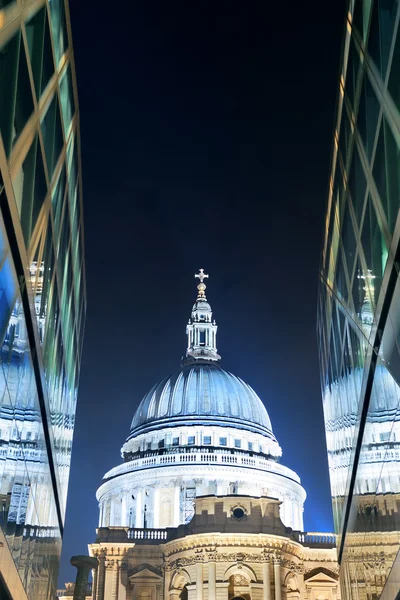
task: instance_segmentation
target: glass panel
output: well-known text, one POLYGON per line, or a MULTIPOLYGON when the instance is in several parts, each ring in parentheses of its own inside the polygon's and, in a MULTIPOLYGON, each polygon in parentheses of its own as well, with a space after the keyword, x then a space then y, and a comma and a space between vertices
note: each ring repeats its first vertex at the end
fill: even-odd
POLYGON ((64 143, 63 138, 60 115, 57 96, 55 96, 52 101, 45 115, 41 124, 44 146, 49 178, 51 181, 53 173, 64 143))
POLYGON ((354 209, 357 223, 360 226, 363 210, 365 205, 366 191, 366 181, 363 168, 362 167, 359 155, 358 148, 355 146, 353 153, 348 184, 351 197, 352 205, 354 209))
POLYGON ((380 139, 378 144, 374 167, 374 175, 378 170, 383 171, 383 161, 385 161, 386 177, 386 195, 381 197, 382 202, 387 220, 390 234, 393 233, 400 206, 400 155, 399 148, 395 140, 391 130, 385 118, 383 118, 384 144, 384 156, 377 153, 382 153, 383 148, 380 139))
POLYGON ((63 205, 66 183, 66 178, 65 165, 63 165, 61 173, 58 181, 52 195, 52 206, 54 222, 55 233, 55 237, 58 243, 59 242, 60 236, 60 228, 63 205))
POLYGON ((30 82, 24 46, 22 38, 21 37, 20 42, 19 64, 18 71, 18 79, 16 93, 15 113, 14 124, 14 134, 13 145, 26 124, 34 109, 31 86, 30 82))
POLYGON ((359 79, 360 61, 359 56, 354 45, 354 41, 351 36, 349 51, 347 66, 345 85, 345 96, 348 100, 351 108, 355 113, 355 105, 356 107, 358 93, 357 89, 358 77, 359 79))
POLYGON ((384 79, 388 62, 397 9, 397 2, 393 0, 374 0, 368 42, 368 51, 381 73, 382 78, 384 79))
POLYGON ((60 94, 62 111, 64 123, 64 131, 67 139, 67 135, 71 121, 75 111, 75 106, 73 94, 72 82, 70 68, 69 66, 65 73, 60 83, 60 94))
POLYGON ((50 80, 54 73, 54 67, 53 52, 51 42, 50 32, 48 20, 48 15, 46 10, 45 17, 44 47, 43 50, 42 73, 41 88, 41 92, 43 92, 50 80))
POLYGON ((339 139, 339 146, 343 159, 345 165, 347 164, 347 160, 350 148, 350 143, 352 135, 348 116, 347 111, 344 104, 342 112, 340 132, 339 139))
POLYGON ((40 97, 41 89, 42 66, 44 37, 44 26, 46 15, 46 9, 42 7, 25 26, 28 46, 32 70, 36 94, 38 99, 40 97))
POLYGON ((15 105, 17 81, 20 44, 20 34, 18 33, 1 49, 0 56, 0 129, 7 157, 8 157, 11 151, 14 134, 14 125, 15 105))
POLYGON ((26 245, 28 248, 31 235, 35 225, 46 195, 47 189, 44 172, 42 157, 38 140, 38 136, 36 136, 22 166, 13 183, 17 206, 21 216, 21 224, 26 245))
POLYGON ((60 59, 68 46, 68 41, 65 22, 65 12, 63 0, 49 0, 50 13, 51 19, 51 24, 55 54, 57 67, 59 65, 60 59))
POLYGON ((35 294, 35 309, 37 317, 40 344, 43 344, 47 323, 49 304, 49 299, 54 270, 54 254, 52 238, 51 224, 50 221, 47 228, 47 232, 44 251, 40 265, 36 265, 39 275, 34 292, 35 294))
POLYGON ((359 132, 368 158, 371 159, 375 140, 380 106, 374 91, 366 75, 365 75, 363 79, 362 87, 361 91, 357 121, 357 127, 359 132))
POLYGON ((348 273, 350 278, 353 272, 354 265, 355 261, 356 251, 356 236, 354 232, 353 222, 352 222, 350 205, 348 200, 346 205, 344 214, 343 218, 342 233, 342 237, 343 249, 347 266, 348 273))
POLYGON ((338 296, 341 300, 346 301, 348 296, 348 291, 345 272, 342 253, 342 249, 340 246, 337 256, 337 260, 335 276, 335 285, 336 291, 338 296))
MULTIPOLYGON (((364 280, 366 289, 365 292, 363 310, 366 310, 366 304, 370 303, 374 313, 377 299, 378 299, 382 281, 383 274, 387 259, 388 253, 384 237, 379 226, 374 207, 371 198, 369 198, 365 215, 362 231, 361 241, 363 249, 368 273, 364 280)), ((361 274, 365 277, 365 273, 361 274)))

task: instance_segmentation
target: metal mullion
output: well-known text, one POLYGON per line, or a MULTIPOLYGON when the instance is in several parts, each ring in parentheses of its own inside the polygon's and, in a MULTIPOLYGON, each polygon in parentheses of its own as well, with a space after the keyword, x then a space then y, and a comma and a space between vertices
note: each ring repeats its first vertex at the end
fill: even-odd
POLYGON ((46 0, 33 0, 31 3, 24 4, 23 8, 16 3, 0 11, 0 16, 3 16, 4 21, 0 30, 0 48, 2 48, 21 28, 22 23, 27 21, 39 11, 42 6, 46 4, 46 0))

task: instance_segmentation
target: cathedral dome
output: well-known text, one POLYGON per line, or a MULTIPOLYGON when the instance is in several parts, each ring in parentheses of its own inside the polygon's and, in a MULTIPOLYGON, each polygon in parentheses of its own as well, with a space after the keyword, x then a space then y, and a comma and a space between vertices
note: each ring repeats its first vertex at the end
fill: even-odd
POLYGON ((97 495, 100 506, 99 527, 111 526, 144 528, 175 527, 191 520, 194 513, 194 498, 200 496, 246 495, 256 497, 267 496, 278 499, 281 504, 280 511, 283 523, 294 530, 303 530, 303 505, 306 495, 297 474, 280 463, 282 451, 273 433, 269 416, 264 405, 254 390, 241 379, 221 367, 221 358, 217 350, 217 326, 205 294, 207 274, 201 269, 195 276, 199 281, 197 299, 186 327, 187 347, 180 369, 157 383, 140 402, 132 421, 128 438, 121 449, 123 463, 113 468, 105 474, 97 495))
POLYGON ((142 400, 132 421, 130 437, 169 426, 203 424, 235 427, 261 434, 275 440, 272 430, 270 418, 264 405, 252 388, 238 377, 222 369, 218 363, 206 361, 184 366, 178 371, 156 384, 142 400))

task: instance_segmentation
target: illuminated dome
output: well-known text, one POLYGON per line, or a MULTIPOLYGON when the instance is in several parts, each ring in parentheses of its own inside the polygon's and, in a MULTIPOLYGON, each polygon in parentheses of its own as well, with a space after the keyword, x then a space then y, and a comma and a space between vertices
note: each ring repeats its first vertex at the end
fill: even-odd
POLYGON ((174 427, 178 425, 191 425, 198 424, 228 426, 255 432, 274 439, 270 419, 266 409, 254 390, 238 377, 222 369, 219 364, 210 361, 202 363, 187 365, 180 370, 156 384, 141 402, 132 421, 130 437, 163 427, 174 427))
POLYGON ((132 420, 129 436, 121 448, 123 462, 107 472, 97 493, 100 508, 99 527, 124 527, 151 528, 176 527, 191 520, 194 513, 194 499, 199 496, 223 496, 240 495, 275 498, 280 501, 280 513, 283 523, 295 530, 303 531, 303 506, 306 495, 298 475, 280 462, 282 450, 272 431, 271 422, 265 406, 252 388, 238 377, 221 368, 216 342, 218 328, 205 294, 207 276, 201 268, 195 277, 199 279, 197 298, 186 326, 187 342, 186 351, 179 370, 158 382, 141 401, 132 420))

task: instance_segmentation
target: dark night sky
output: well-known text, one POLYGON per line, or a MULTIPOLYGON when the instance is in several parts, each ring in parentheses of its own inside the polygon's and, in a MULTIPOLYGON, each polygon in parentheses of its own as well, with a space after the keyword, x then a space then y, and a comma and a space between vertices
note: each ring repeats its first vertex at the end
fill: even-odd
POLYGON ((344 15, 344 0, 332 2, 324 8, 304 2, 155 3, 151 2, 95 3, 70 0, 81 114, 88 307, 60 583, 73 579, 76 571, 69 566, 70 555, 87 553, 87 543, 94 541, 99 509, 94 495, 104 473, 120 462, 120 448, 128 433, 130 421, 141 398, 159 378, 178 368, 186 344, 185 327, 196 292, 193 275, 201 266, 210 274, 207 293, 219 326, 218 348, 223 358, 223 366, 248 382, 264 400, 283 451, 282 463, 297 471, 308 494, 305 510, 305 530, 330 531, 332 525, 315 331, 317 286, 344 15))

